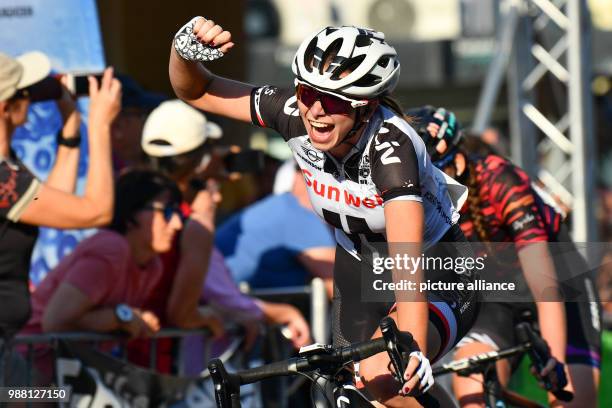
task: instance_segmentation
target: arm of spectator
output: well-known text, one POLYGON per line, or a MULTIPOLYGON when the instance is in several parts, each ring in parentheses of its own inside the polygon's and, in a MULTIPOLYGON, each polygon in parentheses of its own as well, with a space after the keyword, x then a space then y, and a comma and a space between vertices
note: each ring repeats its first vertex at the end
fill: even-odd
POLYGON ((215 316, 202 313, 198 308, 203 286, 209 268, 214 236, 214 221, 216 202, 214 188, 209 185, 208 189, 199 191, 192 204, 192 213, 181 235, 180 248, 180 258, 166 310, 166 315, 169 323, 178 327, 187 329, 194 328, 209 327, 217 337, 223 333, 223 328, 219 319, 215 316))
MULTIPOLYGON (((78 165, 80 153, 80 146, 72 147, 58 145, 55 162, 53 167, 50 172, 45 184, 58 190, 70 193, 74 192, 76 186, 78 165)), ((61 130, 61 134, 62 138, 67 140, 79 138, 79 134, 81 119, 80 113, 77 109, 76 101, 65 86, 67 77, 63 76, 61 80, 62 84, 62 97, 56 102, 61 115, 63 126, 61 130)))
POLYGON ((310 329, 308 324, 299 310, 292 305, 281 303, 273 303, 257 299, 256 301, 263 313, 266 323, 285 326, 292 332, 291 340, 293 345, 296 349, 305 346, 311 342, 310 335, 310 329))
POLYGON ((34 197, 23 210, 18 220, 28 224, 59 228, 82 228, 106 225, 111 220, 114 195, 110 140, 110 126, 120 109, 121 93, 121 85, 113 76, 113 72, 110 68, 105 71, 99 88, 95 78, 90 77, 89 88, 91 99, 89 117, 89 160, 86 189, 83 197, 70 194, 47 185, 40 185, 34 197))
POLYGON ((325 284, 327 294, 329 299, 333 299, 333 269, 335 257, 335 249, 327 247, 320 247, 308 249, 299 254, 298 258, 300 262, 308 271, 312 276, 322 278, 325 284))
POLYGON ((133 338, 151 336, 160 330, 160 324, 158 318, 152 312, 133 309, 133 319, 128 323, 120 322, 117 318, 113 307, 97 307, 88 295, 69 283, 62 283, 49 301, 42 318, 42 332, 82 331, 101 332, 125 331, 133 338))

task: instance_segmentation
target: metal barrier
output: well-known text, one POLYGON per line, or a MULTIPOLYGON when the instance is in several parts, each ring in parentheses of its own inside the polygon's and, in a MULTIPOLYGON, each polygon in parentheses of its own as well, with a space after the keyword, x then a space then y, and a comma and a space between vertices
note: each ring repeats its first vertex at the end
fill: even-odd
MULTIPOLYGON (((127 361, 127 355, 125 351, 126 344, 129 339, 125 334, 115 334, 87 332, 60 332, 56 333, 50 333, 19 335, 12 340, 11 347, 22 345, 26 347, 27 379, 27 386, 32 385, 32 373, 34 350, 35 345, 45 344, 49 345, 52 349, 56 349, 57 345, 60 340, 68 341, 89 342, 93 343, 94 348, 99 348, 101 343, 112 342, 116 342, 119 350, 119 355, 122 361, 127 361)), ((154 370, 157 365, 157 348, 158 340, 167 338, 172 339, 179 339, 187 336, 196 335, 202 335, 203 341, 211 332, 207 329, 193 329, 187 330, 172 328, 166 328, 145 339, 150 342, 149 357, 149 368, 154 370)), ((182 349, 179 348, 177 371, 172 374, 183 375, 183 366, 182 349)))
POLYGON ((316 342, 324 344, 329 342, 329 319, 328 315, 329 307, 329 303, 325 286, 323 279, 317 277, 312 279, 310 285, 304 286, 298 286, 247 290, 247 293, 252 296, 266 298, 306 295, 310 296, 310 324, 312 339, 316 342))
MULTIPOLYGON (((33 386, 33 374, 35 349, 37 345, 48 345, 50 349, 57 350, 59 340, 91 343, 94 348, 99 349, 101 344, 111 342, 117 342, 118 356, 122 361, 127 361, 126 345, 129 339, 127 335, 87 332, 59 332, 57 333, 50 333, 18 335, 11 342, 8 352, 12 352, 15 346, 25 347, 26 371, 26 386, 33 386)), ((314 342, 325 343, 329 342, 329 330, 328 307, 329 301, 327 297, 324 281, 319 278, 314 278, 309 286, 289 287, 252 290, 249 295, 264 298, 307 296, 310 310, 310 318, 311 334, 314 342)), ((157 348, 159 339, 180 339, 193 335, 201 335, 204 342, 210 333, 207 329, 195 329, 187 330, 172 328, 164 328, 151 337, 145 338, 150 342, 149 357, 149 368, 155 370, 157 366, 157 348)), ((173 375, 184 375, 184 368, 183 347, 178 347, 178 352, 173 362, 173 375)), ((300 386, 302 382, 295 382, 279 395, 280 406, 288 406, 288 397, 300 386)), ((222 353, 228 360, 241 343, 241 338, 230 345, 229 352, 222 353)), ((239 335, 239 330, 235 326, 229 329, 229 333, 234 336, 239 335)), ((205 346, 204 361, 208 360, 209 350, 205 346)), ((201 374, 206 377, 206 371, 201 374)), ((212 342, 206 342, 207 346, 212 342)))
MULTIPOLYGON (((313 278, 309 286, 283 287, 251 290, 247 288, 245 292, 252 296, 271 299, 295 296, 309 296, 310 320, 311 336, 314 342, 323 344, 327 344, 331 341, 330 334, 329 301, 323 279, 319 278, 313 278)), ((303 377, 299 376, 292 379, 285 377, 278 379, 281 385, 276 396, 278 400, 274 401, 276 406, 280 408, 289 408, 289 399, 307 380, 303 377)), ((322 399, 322 395, 316 393, 315 400, 316 406, 321 406, 325 403, 322 399)))

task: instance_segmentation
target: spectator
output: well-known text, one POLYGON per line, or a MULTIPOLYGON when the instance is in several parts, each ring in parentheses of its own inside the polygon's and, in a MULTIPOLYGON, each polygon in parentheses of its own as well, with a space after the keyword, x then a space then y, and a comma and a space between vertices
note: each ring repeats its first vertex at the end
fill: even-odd
POLYGON ((126 167, 134 167, 146 165, 147 159, 140 146, 140 140, 144 124, 148 114, 167 98, 164 95, 145 91, 135 80, 125 75, 120 75, 118 78, 122 85, 122 108, 113 124, 111 131, 112 137, 112 144, 113 160, 115 171, 117 172, 126 167))
POLYGON ((170 180, 152 171, 134 170, 124 174, 117 180, 114 216, 110 227, 83 241, 46 276, 33 293, 33 314, 24 331, 28 333, 65 331, 126 332, 132 337, 141 337, 153 334, 160 328, 157 316, 143 307, 162 274, 162 265, 158 254, 166 252, 170 249, 175 235, 182 225, 178 208, 180 201, 180 192, 170 180))
POLYGON ((221 129, 216 124, 209 122, 203 114, 179 100, 165 102, 152 112, 145 125, 142 140, 143 150, 150 156, 156 168, 174 180, 182 191, 185 200, 181 208, 188 220, 180 237, 175 244, 174 251, 165 255, 165 280, 158 285, 158 310, 164 310, 167 323, 185 328, 201 327, 210 324, 210 317, 202 314, 198 307, 203 286, 205 295, 208 289, 211 295, 206 301, 223 305, 227 309, 239 311, 249 307, 253 314, 271 323, 287 325, 292 333, 292 341, 296 347, 307 344, 310 336, 308 326, 299 311, 290 305, 257 301, 240 295, 230 280, 225 279, 223 269, 211 267, 211 256, 216 256, 213 247, 215 209, 221 198, 215 181, 209 179, 205 188, 201 188, 203 182, 196 177, 199 172, 216 168, 210 143, 205 143, 209 138, 214 139, 221 137, 221 129))
MULTIPOLYGON (((58 137, 58 151, 57 158, 47 182, 42 183, 23 165, 11 148, 11 139, 15 129, 25 123, 30 102, 30 87, 45 78, 51 69, 46 55, 32 51, 15 59, 0 53, 0 303, 7 306, 0 309, 0 362, 6 361, 2 356, 9 346, 10 339, 27 321, 30 315, 28 280, 30 258, 38 232, 38 226, 58 228, 82 228, 99 226, 108 222, 111 218, 113 196, 110 151, 110 126, 120 107, 121 85, 113 77, 113 72, 110 68, 105 71, 99 87, 95 78, 88 79, 91 102, 89 116, 89 162, 87 183, 84 196, 80 197, 73 194, 77 169, 79 138, 78 133, 79 119, 67 90, 63 88, 63 96, 58 104, 64 120, 64 126, 58 137)), ((6 378, 13 377, 10 373, 5 373, 4 364, 0 363, 0 386, 6 378)))
POLYGON ((219 227, 215 239, 215 244, 223 254, 233 277, 236 282, 246 282, 253 288, 300 286, 307 284, 310 277, 320 277, 324 279, 329 297, 333 297, 333 269, 335 245, 331 233, 312 210, 303 176, 292 161, 290 173, 282 172, 278 174, 277 178, 286 178, 289 192, 269 196, 255 203, 233 216, 219 227))

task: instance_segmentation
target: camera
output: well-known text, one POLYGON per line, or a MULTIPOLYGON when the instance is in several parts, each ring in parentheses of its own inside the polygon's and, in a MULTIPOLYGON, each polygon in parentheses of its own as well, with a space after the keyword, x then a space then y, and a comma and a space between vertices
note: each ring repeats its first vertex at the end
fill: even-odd
MULTIPOLYGON (((45 78, 41 81, 28 87, 31 102, 35 102, 60 99, 62 95, 62 85, 59 80, 64 76, 68 78, 67 88, 71 93, 77 97, 82 96, 87 96, 89 92, 88 74, 81 74, 76 75, 72 74, 55 74, 45 78)), ((101 80, 102 74, 97 73, 95 74, 89 74, 95 76, 99 82, 101 80)))

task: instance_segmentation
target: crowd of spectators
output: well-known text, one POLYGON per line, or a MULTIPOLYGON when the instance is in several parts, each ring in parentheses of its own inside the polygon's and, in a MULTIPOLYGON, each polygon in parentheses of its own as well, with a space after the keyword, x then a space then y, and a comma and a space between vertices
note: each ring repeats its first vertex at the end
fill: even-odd
MULTIPOLYGON (((164 327, 209 330, 207 341, 220 347, 227 342, 227 325, 242 327, 243 349, 251 348, 264 327, 280 327, 295 348, 311 343, 310 328, 302 312, 295 305, 257 299, 239 291, 239 282, 246 281, 253 287, 307 285, 311 277, 324 278, 330 296, 334 246, 331 233, 310 209, 302 179, 291 163, 289 189, 281 194, 265 196, 224 223, 219 231, 216 226, 217 208, 221 201, 220 186, 241 175, 227 175, 222 160, 231 150, 215 144, 224 132, 201 112, 178 100, 167 100, 164 96, 146 92, 129 77, 115 76, 112 68, 106 69, 100 83, 93 77, 89 79, 88 170, 84 195, 75 195, 80 144, 80 116, 74 95, 62 84, 62 97, 56 102, 64 123, 58 133, 56 161, 46 182, 36 179, 10 148, 13 131, 27 121, 31 86, 50 77, 50 62, 42 53, 29 53, 16 59, 0 53, 0 299, 11 307, 0 310, 0 385, 25 385, 25 360, 11 344, 16 335, 82 331, 124 334, 131 339, 126 350, 131 363, 148 366, 155 351, 158 372, 172 373, 176 341, 161 338, 153 352, 146 339, 164 327), (38 226, 57 228, 99 228, 98 232, 79 243, 73 252, 64 257, 30 293, 28 278, 29 264, 38 226)), ((30 381, 38 385, 49 385, 54 381, 52 348, 45 344, 35 347, 30 381)), ((202 336, 184 340, 183 345, 192 357, 201 353, 202 336)), ((187 365, 188 374, 196 374, 205 367, 188 364, 199 359, 190 358, 187 365)), ((267 184, 257 191, 271 190, 267 184)))

